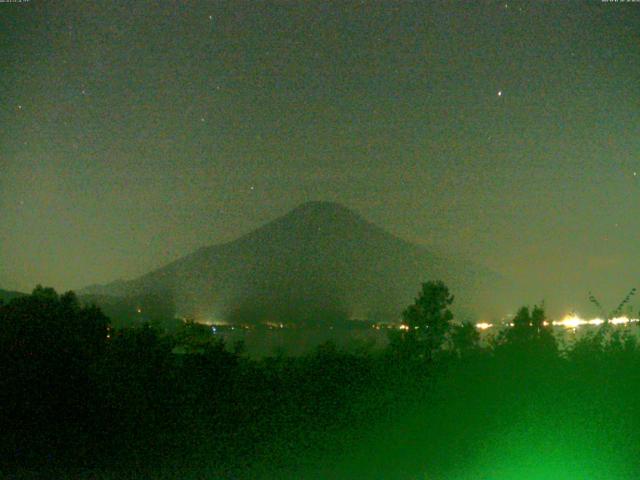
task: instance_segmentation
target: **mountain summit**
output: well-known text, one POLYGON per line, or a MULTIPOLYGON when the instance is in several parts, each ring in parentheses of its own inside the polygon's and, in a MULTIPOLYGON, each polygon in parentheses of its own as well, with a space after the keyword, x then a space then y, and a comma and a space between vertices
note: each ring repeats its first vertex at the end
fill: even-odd
POLYGON ((315 201, 303 204, 286 214, 231 242, 202 248, 191 254, 134 280, 87 288, 80 293, 122 296, 162 295, 172 298, 178 313, 202 320, 238 322, 297 322, 312 323, 353 318, 386 321, 397 321, 403 309, 412 301, 422 282, 433 279, 443 279, 456 296, 457 312, 471 311, 486 312, 492 303, 487 297, 499 282, 495 274, 470 264, 440 255, 394 236, 338 203, 315 201))

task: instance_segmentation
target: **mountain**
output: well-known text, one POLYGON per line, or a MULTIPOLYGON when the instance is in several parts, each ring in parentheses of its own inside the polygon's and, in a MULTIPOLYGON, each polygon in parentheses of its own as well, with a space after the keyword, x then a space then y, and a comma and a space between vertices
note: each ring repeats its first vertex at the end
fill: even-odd
POLYGON ((455 309, 459 316, 499 312, 496 301, 505 282, 496 274, 469 262, 436 254, 421 246, 407 242, 374 225, 340 204, 329 202, 308 202, 234 241, 203 248, 134 280, 89 287, 78 293, 85 295, 103 296, 107 295, 133 298, 150 295, 173 299, 176 311, 180 314, 202 320, 238 322, 315 322, 357 318, 382 321, 396 321, 405 307, 412 302, 423 281, 442 278, 456 297, 455 309))
POLYGON ((8 291, 0 289, 0 301, 7 303, 13 299, 18 297, 25 296, 26 294, 19 292, 12 291, 8 291))

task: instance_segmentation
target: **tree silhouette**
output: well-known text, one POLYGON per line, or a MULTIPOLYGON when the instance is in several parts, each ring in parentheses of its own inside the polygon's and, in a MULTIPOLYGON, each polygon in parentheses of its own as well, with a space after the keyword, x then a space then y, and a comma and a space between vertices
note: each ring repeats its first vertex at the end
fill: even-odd
POLYGON ((546 321, 546 315, 543 307, 539 306, 534 306, 531 312, 528 306, 523 306, 518 311, 512 321, 513 325, 502 332, 498 341, 498 345, 515 347, 517 351, 524 354, 528 353, 535 354, 546 352, 553 354, 557 354, 557 341, 553 334, 551 324, 546 321))
POLYGON ((620 302, 615 309, 607 314, 601 303, 597 299, 592 292, 589 292, 589 301, 597 307, 603 318, 606 324, 613 318, 622 315, 623 308, 626 306, 630 306, 629 304, 632 298, 637 290, 634 286, 620 302))
POLYGON ((418 355, 428 360, 432 360, 434 356, 443 346, 450 330, 453 316, 449 308, 455 298, 450 293, 447 286, 441 281, 430 281, 422 284, 422 290, 412 305, 406 308, 402 314, 404 323, 408 329, 405 334, 405 339, 410 346, 417 351, 418 355))
POLYGON ((3 406, 3 415, 0 421, 0 431, 14 431, 16 441, 21 447, 16 451, 29 452, 37 455, 52 454, 53 445, 66 445, 70 454, 72 444, 86 448, 89 431, 87 425, 93 421, 92 402, 95 398, 95 389, 91 379, 91 368, 107 346, 108 320, 97 307, 82 307, 72 291, 59 296, 54 289, 37 286, 30 295, 16 298, 0 308, 0 401, 3 406))
POLYGON ((464 322, 459 325, 454 325, 451 331, 451 338, 452 348, 458 356, 463 357, 478 351, 480 347, 480 334, 475 325, 469 322, 464 322))

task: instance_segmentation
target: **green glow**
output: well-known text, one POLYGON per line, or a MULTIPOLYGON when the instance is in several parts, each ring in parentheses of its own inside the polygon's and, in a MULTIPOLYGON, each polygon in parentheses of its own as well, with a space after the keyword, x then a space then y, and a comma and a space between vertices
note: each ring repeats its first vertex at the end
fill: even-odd
POLYGON ((497 435, 479 449, 480 453, 471 466, 458 473, 454 478, 458 480, 561 480, 610 480, 629 477, 625 471, 629 466, 629 462, 625 460, 627 447, 606 444, 606 434, 598 433, 593 429, 582 429, 575 426, 579 421, 573 418, 566 422, 558 422, 553 424, 544 420, 540 426, 534 424, 535 418, 530 422, 517 426, 504 435, 497 435))

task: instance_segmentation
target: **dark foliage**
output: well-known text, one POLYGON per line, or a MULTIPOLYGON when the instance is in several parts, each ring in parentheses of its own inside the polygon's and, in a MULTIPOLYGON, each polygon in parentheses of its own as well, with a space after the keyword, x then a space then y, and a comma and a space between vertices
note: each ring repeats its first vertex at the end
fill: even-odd
POLYGON ((17 298, 0 308, 0 404, 2 408, 0 431, 4 432, 0 458, 8 460, 46 462, 71 452, 70 447, 81 451, 87 445, 88 437, 85 427, 94 417, 93 407, 96 392, 89 367, 103 356, 107 347, 108 319, 95 307, 81 307, 72 291, 60 296, 54 290, 38 286, 31 295, 17 298))
POLYGON ((346 350, 328 341, 306 355, 295 357, 280 352, 262 359, 249 359, 240 343, 231 349, 205 326, 187 322, 170 334, 148 324, 112 331, 99 308, 81 306, 75 296, 37 287, 32 295, 14 299, 0 308, 0 472, 14 478, 136 478, 279 479, 548 478, 633 479, 640 473, 638 446, 640 438, 640 352, 633 327, 602 326, 561 351, 540 307, 522 308, 512 322, 489 346, 483 345, 474 325, 455 323, 448 309, 453 299, 443 283, 426 283, 415 303, 404 312, 408 328, 385 349, 346 350), (571 458, 572 477, 566 477, 566 458, 571 458))

